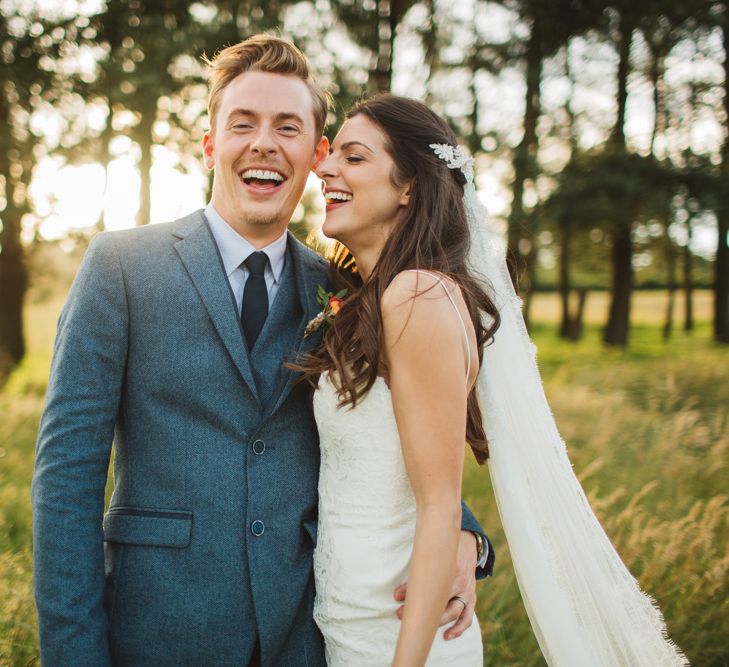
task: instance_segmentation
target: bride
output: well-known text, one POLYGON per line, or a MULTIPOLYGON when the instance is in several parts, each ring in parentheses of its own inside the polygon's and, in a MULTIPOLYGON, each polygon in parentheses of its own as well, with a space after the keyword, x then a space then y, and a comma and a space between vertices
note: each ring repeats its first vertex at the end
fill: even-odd
POLYGON ((443 120, 418 101, 383 94, 354 107, 317 172, 323 182, 327 211, 323 232, 340 243, 332 267, 332 284, 344 302, 333 296, 319 321, 327 327, 320 348, 296 363, 315 387, 314 407, 321 443, 318 537, 314 560, 317 593, 314 616, 324 636, 329 666, 483 665, 483 649, 477 620, 456 639, 447 640, 437 626, 452 584, 460 526, 460 505, 464 442, 469 444, 480 463, 489 458, 495 492, 525 604, 546 660, 558 667, 683 665, 686 661, 666 637, 659 610, 639 590, 602 531, 574 477, 544 397, 509 277, 491 242, 476 203, 471 162, 456 145, 455 135, 443 120), (401 623, 390 591, 407 580, 407 599, 401 623))

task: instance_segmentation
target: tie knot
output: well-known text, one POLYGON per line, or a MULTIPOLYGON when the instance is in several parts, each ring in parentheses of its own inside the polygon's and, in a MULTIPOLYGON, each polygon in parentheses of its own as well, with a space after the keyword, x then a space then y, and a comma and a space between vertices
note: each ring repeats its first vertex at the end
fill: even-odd
POLYGON ((256 251, 250 255, 244 262, 251 275, 263 276, 268 259, 268 257, 263 251, 256 251))

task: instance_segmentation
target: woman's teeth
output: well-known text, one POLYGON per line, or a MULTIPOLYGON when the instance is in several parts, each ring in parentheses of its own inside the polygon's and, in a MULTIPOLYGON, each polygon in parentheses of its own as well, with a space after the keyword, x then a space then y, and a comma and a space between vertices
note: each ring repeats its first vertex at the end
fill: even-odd
POLYGON ((327 204, 339 202, 343 202, 352 200, 352 195, 348 193, 342 192, 337 192, 334 191, 325 193, 325 199, 327 204))

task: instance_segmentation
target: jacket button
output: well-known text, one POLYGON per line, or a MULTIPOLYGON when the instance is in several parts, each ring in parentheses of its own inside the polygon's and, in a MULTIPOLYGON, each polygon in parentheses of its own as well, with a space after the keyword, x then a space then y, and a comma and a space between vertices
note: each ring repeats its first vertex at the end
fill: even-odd
POLYGON ((259 520, 255 520, 251 525, 251 531, 254 536, 259 536, 263 535, 265 528, 264 523, 259 520))
POLYGON ((265 442, 259 439, 254 441, 252 447, 253 451, 256 455, 260 455, 264 453, 266 448, 265 442))

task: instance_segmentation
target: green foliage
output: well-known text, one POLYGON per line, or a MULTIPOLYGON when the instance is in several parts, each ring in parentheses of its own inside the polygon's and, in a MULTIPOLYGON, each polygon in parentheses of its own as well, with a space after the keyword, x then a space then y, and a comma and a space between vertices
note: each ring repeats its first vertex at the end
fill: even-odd
POLYGON ((608 145, 598 150, 583 154, 577 153, 557 178, 558 186, 545 205, 544 212, 547 217, 560 221, 566 221, 578 228, 590 230, 595 227, 604 227, 609 231, 625 223, 626 218, 632 222, 638 219, 662 216, 665 210, 665 206, 678 182, 677 173, 651 158, 613 149, 608 145))

